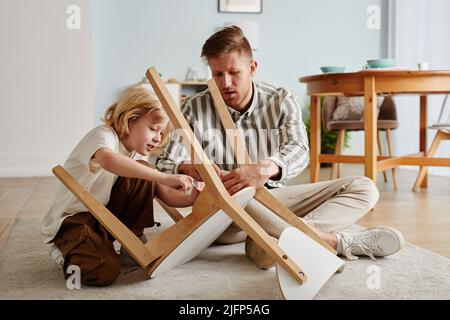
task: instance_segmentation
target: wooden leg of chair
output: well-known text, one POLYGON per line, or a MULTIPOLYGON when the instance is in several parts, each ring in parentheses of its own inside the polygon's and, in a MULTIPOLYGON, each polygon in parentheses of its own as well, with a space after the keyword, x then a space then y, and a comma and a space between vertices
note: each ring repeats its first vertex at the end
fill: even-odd
MULTIPOLYGON (((438 130, 429 150, 427 151, 426 156, 427 157, 431 157, 435 154, 440 143, 444 136, 442 132, 438 130)), ((414 191, 418 191, 418 190, 421 185, 423 180, 426 175, 427 171, 427 166, 422 166, 424 167, 420 167, 420 170, 412 190, 414 191)))
MULTIPOLYGON (((342 152, 344 143, 345 131, 344 129, 340 130, 339 130, 336 143, 335 154, 339 156, 342 152)), ((330 175, 330 179, 334 179, 334 177, 339 178, 340 176, 340 164, 338 163, 333 163, 332 165, 332 169, 330 175)))
MULTIPOLYGON (((391 129, 387 129, 386 132, 386 137, 388 148, 388 154, 391 158, 393 155, 393 151, 391 137, 391 129)), ((394 188, 396 191, 397 187, 397 183, 396 170, 394 167, 392 170, 392 175, 394 188)))
MULTIPOLYGON (((345 130, 340 130, 338 134, 338 140, 339 150, 340 154, 342 154, 345 146, 345 130)), ((338 164, 337 173, 337 177, 340 178, 340 164, 338 164)))
POLYGON ((61 166, 55 166, 52 171, 55 175, 85 206, 96 219, 127 251, 139 264, 141 267, 145 268, 160 257, 160 252, 155 248, 146 248, 140 239, 112 213, 77 181, 61 166))
POLYGON ((326 242, 312 229, 304 222, 300 219, 291 211, 277 198, 269 191, 263 187, 256 190, 256 193, 254 198, 286 222, 295 227, 304 233, 327 249, 334 254, 336 254, 336 250, 335 250, 326 242))
POLYGON ((319 157, 321 153, 321 108, 320 97, 315 96, 311 96, 310 109, 311 114, 310 117, 310 127, 311 136, 310 147, 310 182, 318 182, 320 166, 319 157))
POLYGON ((307 278, 307 275, 302 270, 272 239, 262 227, 254 221, 252 217, 242 208, 233 201, 229 201, 225 196, 225 200, 221 205, 222 209, 235 223, 255 241, 258 246, 262 248, 265 252, 271 256, 295 279, 302 285, 307 278))
MULTIPOLYGON (((381 144, 380 135, 380 130, 378 130, 377 133, 377 139, 378 149, 378 153, 381 157, 383 154, 382 148, 381 144)), ((383 171, 383 175, 385 183, 387 182, 387 176, 386 171, 383 171)))
POLYGON ((155 198, 155 199, 159 204, 166 212, 172 219, 175 222, 177 222, 184 218, 183 217, 176 208, 175 208, 168 206, 158 198, 155 198))
POLYGON ((337 177, 337 171, 338 163, 333 163, 332 166, 330 173, 329 179, 331 180, 336 178, 334 177, 337 177))
MULTIPOLYGON (((428 99, 426 95, 424 96, 420 96, 420 105, 419 128, 419 151, 424 153, 423 154, 425 155, 427 151, 427 111, 428 99)), ((428 185, 428 176, 426 172, 425 171, 425 175, 420 186, 422 188, 426 188, 428 185)))

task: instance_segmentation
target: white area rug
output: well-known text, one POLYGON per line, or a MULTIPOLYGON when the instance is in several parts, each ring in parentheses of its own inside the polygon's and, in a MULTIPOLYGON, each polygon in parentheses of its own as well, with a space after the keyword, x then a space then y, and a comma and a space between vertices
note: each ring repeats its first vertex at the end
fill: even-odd
MULTIPOLYGON (((282 299, 275 273, 275 268, 266 271, 258 270, 245 256, 243 243, 226 246, 211 246, 194 260, 155 279, 146 280, 145 273, 142 269, 123 275, 111 287, 101 288, 82 286, 81 290, 68 290, 61 270, 52 262, 42 241, 38 229, 39 221, 32 219, 18 219, 13 229, 7 244, 0 256, 0 299, 282 299)), ((317 299, 450 299, 450 260, 429 251, 407 244, 401 252, 374 262, 367 258, 361 258, 357 261, 348 261, 343 273, 334 275, 317 295, 317 299), (366 282, 376 287, 378 283, 370 280, 379 271, 380 278, 379 288, 369 289, 366 282)), ((160 231, 154 227, 147 235, 151 238, 152 232, 160 231)))

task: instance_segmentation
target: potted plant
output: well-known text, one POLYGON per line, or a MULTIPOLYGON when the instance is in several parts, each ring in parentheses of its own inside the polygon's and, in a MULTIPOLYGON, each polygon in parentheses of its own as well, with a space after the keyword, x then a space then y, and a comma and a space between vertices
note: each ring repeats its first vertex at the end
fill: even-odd
MULTIPOLYGON (((336 131, 326 131, 323 126, 323 122, 321 120, 321 153, 328 154, 334 154, 337 140, 338 132, 336 131)), ((308 136, 309 142, 310 144, 310 117, 304 121, 306 129, 308 136)), ((344 147, 349 147, 348 142, 349 144, 350 138, 348 132, 346 132, 344 138, 344 147)), ((331 167, 332 163, 321 163, 321 167, 331 167)), ((310 111, 310 104, 307 105, 307 110, 310 111)), ((323 100, 323 97, 320 99, 323 100)), ((320 104, 323 105, 323 103, 320 104)))

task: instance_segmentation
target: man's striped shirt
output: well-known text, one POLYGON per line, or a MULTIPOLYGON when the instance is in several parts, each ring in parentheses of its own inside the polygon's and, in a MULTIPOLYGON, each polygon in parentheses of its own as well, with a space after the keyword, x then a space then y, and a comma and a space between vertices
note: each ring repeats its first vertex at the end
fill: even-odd
MULTIPOLYGON (((299 101, 295 94, 285 89, 262 83, 253 83, 253 95, 251 105, 245 112, 241 113, 229 107, 228 109, 241 137, 245 140, 246 147, 252 161, 271 160, 281 168, 281 178, 277 181, 269 180, 268 185, 272 187, 283 186, 288 179, 298 174, 306 168, 309 158, 308 139, 302 117, 299 101)), ((208 158, 215 163, 223 170, 230 171, 237 168, 237 164, 212 100, 211 94, 207 90, 189 98, 183 103, 181 110, 208 158)), ((163 153, 157 158, 157 168, 163 172, 177 173, 179 163, 184 162, 189 162, 190 158, 188 151, 179 141, 178 136, 174 134, 163 153)))

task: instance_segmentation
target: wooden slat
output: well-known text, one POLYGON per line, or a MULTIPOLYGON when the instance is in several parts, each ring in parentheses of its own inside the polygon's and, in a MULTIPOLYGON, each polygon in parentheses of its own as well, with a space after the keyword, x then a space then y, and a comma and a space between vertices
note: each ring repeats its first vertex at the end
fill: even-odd
POLYGON ((134 233, 130 230, 112 213, 101 203, 98 201, 87 191, 61 166, 57 166, 52 169, 55 176, 81 201, 92 214, 108 231, 120 244, 124 246, 129 254, 139 263, 141 267, 145 268, 159 257, 160 253, 153 249, 148 249, 134 233))
POLYGON ((446 167, 450 166, 450 158, 429 158, 405 157, 401 157, 401 165, 413 165, 418 166, 416 165, 423 166, 433 166, 446 167))
MULTIPOLYGON (((401 165, 412 165, 419 166, 417 165, 428 166, 449 166, 450 162, 450 158, 429 158, 423 157, 423 152, 418 153, 409 155, 395 157, 383 156, 377 156, 378 165, 377 171, 381 171, 389 169, 394 168, 401 165)), ((359 164, 365 164, 365 156, 343 155, 338 156, 330 154, 321 154, 319 157, 321 163, 336 163, 359 164)))
MULTIPOLYGON (((338 134, 335 149, 335 155, 340 156, 345 147, 345 136, 346 130, 342 129, 338 131, 338 134)), ((330 173, 330 180, 338 178, 340 178, 340 166, 339 162, 337 163, 333 163, 331 172, 330 173)), ((319 157, 319 163, 320 161, 320 155, 319 157)))
MULTIPOLYGON (((380 130, 377 130, 377 139, 378 151, 378 155, 381 156, 383 155, 382 145, 381 143, 380 130)), ((377 166, 377 171, 382 171, 385 184, 387 181, 387 176, 385 171, 384 170, 380 170, 378 164, 377 166)), ((391 156, 390 154, 389 156, 391 156)))
POLYGON ((320 101, 320 97, 311 96, 310 111, 310 171, 310 181, 313 183, 318 181, 320 165, 319 156, 321 152, 321 120, 320 101))
MULTIPOLYGON (((386 129, 386 140, 388 147, 388 153, 389 157, 393 157, 394 154, 392 150, 393 150, 391 138, 391 129, 386 129)), ((392 182, 394 185, 394 190, 397 190, 397 173, 394 167, 391 172, 392 172, 392 182)), ((379 170, 380 170, 379 166, 378 169, 379 170)))
MULTIPOLYGON (((378 157, 378 171, 381 171, 396 168, 401 165, 409 165, 406 163, 412 163, 410 162, 415 160, 413 159, 419 159, 417 160, 418 162, 420 158, 424 156, 424 152, 419 152, 415 153, 402 156, 392 157, 391 156, 387 157, 378 157), (403 160, 406 159, 405 161, 403 160)), ((412 165, 416 165, 414 164, 409 164, 412 165)))
POLYGON ((364 81, 361 79, 344 79, 338 77, 334 78, 330 78, 325 80, 318 80, 309 82, 307 88, 307 95, 326 96, 332 95, 334 96, 343 95, 344 91, 346 94, 361 95, 364 91, 364 81))
POLYGON ((366 77, 365 80, 365 100, 364 117, 365 153, 365 176, 369 178, 376 183, 377 161, 376 144, 377 122, 376 106, 377 98, 375 90, 375 77, 366 77))
MULTIPOLYGON (((363 71, 353 72, 320 74, 302 77, 298 80, 302 83, 308 83, 312 81, 320 80, 339 79, 361 79, 369 77, 386 78, 405 78, 420 77, 424 78, 443 77, 450 77, 450 70, 429 70, 425 71, 403 70, 372 70, 368 69, 363 71)), ((448 91, 450 88, 447 88, 448 91)))
POLYGON ((155 198, 158 203, 172 219, 175 222, 177 222, 184 218, 183 217, 176 208, 171 207, 165 204, 164 202, 157 198, 155 198))
POLYGON ((378 93, 391 92, 411 93, 422 92, 426 92, 429 94, 441 94, 444 88, 450 91, 450 76, 435 76, 431 77, 415 76, 410 76, 408 77, 377 77, 376 82, 376 90, 378 93))
MULTIPOLYGON (((441 141, 450 138, 450 134, 449 133, 445 133, 442 131, 438 130, 434 138, 430 148, 426 153, 426 159, 431 159, 427 157, 433 157, 436 152, 441 141)), ((427 170, 427 166, 422 165, 420 168, 419 173, 415 182, 413 186, 413 191, 417 191, 420 186, 421 188, 423 180, 426 178, 427 170)))
POLYGON ((195 164, 202 164, 196 167, 201 177, 206 184, 216 186, 209 191, 219 199, 221 194, 225 194, 227 192, 216 173, 210 161, 203 151, 199 143, 195 137, 189 125, 159 76, 158 71, 153 67, 147 70, 147 77, 154 90, 162 104, 172 123, 177 130, 177 132, 183 139, 188 146, 191 146, 191 158, 195 164))
POLYGON ((297 264, 279 247, 259 224, 254 221, 246 211, 233 201, 227 201, 224 205, 223 209, 241 228, 245 232, 267 253, 271 256, 295 279, 301 284, 307 281, 307 276, 297 264))
POLYGON ((301 231, 320 244, 334 254, 336 254, 336 250, 333 248, 326 242, 314 231, 297 216, 288 208, 277 198, 265 188, 260 188, 256 190, 255 197, 258 201, 270 210, 274 212, 281 218, 288 223, 301 231))
MULTIPOLYGON (((319 157, 321 163, 337 163, 358 164, 364 164, 365 162, 365 158, 364 156, 354 155, 338 155, 340 156, 333 154, 320 154, 319 157)), ((387 159, 388 159, 392 158, 388 156, 377 156, 377 160, 379 161, 387 159)))
MULTIPOLYGON (((425 154, 427 151, 427 96, 420 96, 420 109, 419 132, 419 150, 425 154)), ((428 175, 425 170, 425 172, 420 187, 425 188, 428 186, 428 175)), ((421 167, 419 170, 420 171, 421 167)))
POLYGON ((214 80, 210 79, 207 83, 209 89, 214 101, 215 107, 219 115, 222 124, 226 132, 227 137, 230 141, 231 147, 235 157, 238 165, 251 163, 246 147, 243 142, 239 137, 238 132, 226 106, 222 98, 219 90, 214 80))
POLYGON ((402 161, 401 157, 394 157, 392 158, 383 160, 378 162, 377 171, 384 171, 389 169, 398 167, 398 166, 402 165, 402 161))

